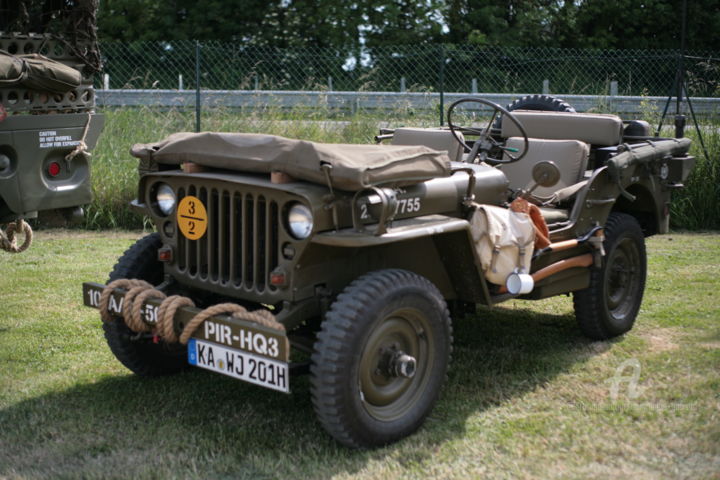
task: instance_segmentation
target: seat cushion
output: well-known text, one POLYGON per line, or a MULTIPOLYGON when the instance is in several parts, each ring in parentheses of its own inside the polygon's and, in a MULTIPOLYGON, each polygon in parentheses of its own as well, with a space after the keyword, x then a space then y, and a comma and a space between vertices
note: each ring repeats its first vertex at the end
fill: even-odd
MULTIPOLYGON (((520 160, 512 163, 504 164, 500 167, 509 180, 511 189, 526 189, 535 184, 532 178, 532 168, 541 161, 552 161, 560 170, 560 180, 556 185, 549 187, 537 187, 533 192, 534 196, 547 197, 556 191, 574 184, 581 180, 587 166, 589 151, 589 146, 585 143, 575 140, 549 140, 530 138, 528 153, 520 160)), ((518 149, 520 155, 524 150, 524 143, 523 138, 517 137, 507 139, 506 146, 518 149)))
MULTIPOLYGON (((517 110, 512 112, 522 125, 528 137, 546 139, 573 139, 594 145, 603 146, 617 145, 622 141, 623 122, 617 115, 562 112, 530 111, 517 110)), ((503 118, 502 127, 502 137, 522 136, 515 123, 503 118)))
MULTIPOLYGON (((391 143, 394 145, 423 145, 439 151, 446 151, 451 161, 462 161, 463 148, 450 131, 446 129, 430 128, 420 128, 402 127, 395 129, 391 143)), ((462 138, 462 134, 458 131, 458 135, 462 138)))

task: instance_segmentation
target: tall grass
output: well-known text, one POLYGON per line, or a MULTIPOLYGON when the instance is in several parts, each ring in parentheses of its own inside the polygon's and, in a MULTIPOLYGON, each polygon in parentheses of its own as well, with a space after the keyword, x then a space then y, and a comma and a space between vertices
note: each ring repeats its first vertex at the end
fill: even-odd
MULTIPOLYGON (((689 115, 685 135, 692 140, 690 152, 696 159, 696 165, 684 183, 685 188, 673 192, 671 207, 671 225, 672 229, 691 230, 715 230, 720 229, 720 177, 720 119, 716 114, 698 120, 702 139, 705 145, 708 157, 705 156, 696 127, 689 115)), ((641 118, 649 122, 653 126, 658 125, 662 115, 657 105, 646 99, 641 101, 641 118)), ((668 137, 674 136, 673 115, 667 115, 661 135, 668 137)), ((647 91, 643 91, 643 96, 647 96, 647 91)))
POLYGON ((674 228, 692 230, 715 230, 720 229, 720 120, 716 119, 708 124, 703 125, 701 132, 709 157, 706 158, 693 125, 687 132, 687 136, 693 140, 690 153, 696 157, 697 161, 695 167, 686 181, 684 188, 674 193, 671 206, 671 226, 674 228))
MULTIPOLYGON (((121 228, 140 228, 146 226, 146 219, 129 209, 129 202, 136 196, 137 182, 137 160, 128 153, 133 144, 157 141, 172 133, 182 131, 195 131, 195 116, 193 111, 175 109, 165 110, 143 107, 109 110, 105 112, 106 124, 93 156, 93 180, 94 200, 88 207, 83 227, 90 229, 121 228)), ((322 142, 339 143, 370 143, 380 126, 437 126, 437 113, 432 110, 417 112, 403 105, 381 112, 360 111, 353 114, 315 104, 287 109, 272 105, 254 110, 213 108, 204 111, 201 120, 203 131, 265 133, 322 142)), ((699 160, 686 184, 686 188, 674 194, 672 209, 672 224, 674 228, 693 230, 720 229, 720 213, 717 208, 720 203, 720 121, 716 120, 704 124, 703 134, 710 156, 710 161, 704 159, 694 131, 688 128, 688 135, 695 140, 691 151, 699 160)), ((657 112, 647 112, 647 117, 657 116, 657 112)), ((647 118, 655 123, 656 118, 647 118)))

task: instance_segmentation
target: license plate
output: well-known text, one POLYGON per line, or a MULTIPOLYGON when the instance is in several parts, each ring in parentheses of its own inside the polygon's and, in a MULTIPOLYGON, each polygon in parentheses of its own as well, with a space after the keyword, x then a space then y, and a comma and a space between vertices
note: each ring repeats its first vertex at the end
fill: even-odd
POLYGON ((226 375, 271 389, 289 393, 289 369, 287 363, 273 360, 243 351, 192 338, 188 341, 188 361, 192 365, 226 375))

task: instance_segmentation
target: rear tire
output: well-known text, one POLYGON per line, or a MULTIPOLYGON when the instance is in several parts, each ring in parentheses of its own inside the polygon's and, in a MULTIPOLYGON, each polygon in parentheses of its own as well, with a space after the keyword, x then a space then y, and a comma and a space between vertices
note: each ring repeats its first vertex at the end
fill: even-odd
POLYGON ((629 331, 633 326, 641 305, 645 285, 647 264, 644 236, 637 220, 628 214, 613 212, 609 217, 604 228, 605 239, 604 243, 605 255, 601 269, 592 269, 589 287, 574 293, 573 300, 577 320, 582 333, 593 340, 603 340, 615 337, 629 331))
MULTIPOLYGON (((141 337, 136 339, 136 334, 127 327, 121 317, 114 316, 112 322, 103 324, 104 334, 111 351, 122 364, 136 374, 142 376, 158 376, 176 373, 188 367, 186 347, 178 343, 170 344, 160 340, 155 344, 151 339, 141 337)), ((161 283, 163 279, 163 265, 157 258, 157 251, 162 244, 159 234, 154 233, 139 240, 120 257, 109 276, 108 283, 114 280, 123 278, 142 279, 154 285, 161 283)))
POLYGON ((362 276, 347 287, 338 297, 327 314, 315 344, 311 368, 311 391, 313 404, 320 423, 340 443, 354 448, 386 445, 411 434, 419 428, 434 406, 445 378, 451 352, 452 334, 449 314, 443 297, 434 285, 423 277, 404 270, 380 270, 362 276), (411 369, 401 373, 408 364, 402 362, 409 357, 416 361, 411 369))
MULTIPOLYGON (((534 95, 527 95, 515 100, 506 106, 506 110, 511 112, 515 110, 526 110, 575 113, 577 111, 566 102, 558 98, 547 95, 536 94, 534 95)), ((493 127, 499 129, 502 127, 502 115, 496 119, 493 127)))
POLYGON ((534 95, 528 95, 520 98, 507 105, 506 109, 509 111, 520 110, 532 110, 558 112, 570 112, 575 114, 576 110, 566 102, 561 99, 547 95, 536 94, 534 95))

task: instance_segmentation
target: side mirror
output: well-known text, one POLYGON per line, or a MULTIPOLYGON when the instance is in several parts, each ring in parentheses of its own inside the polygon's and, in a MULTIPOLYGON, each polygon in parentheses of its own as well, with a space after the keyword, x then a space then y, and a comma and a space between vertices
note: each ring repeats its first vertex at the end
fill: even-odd
POLYGON ((529 190, 525 192, 522 196, 527 198, 538 186, 547 187, 551 187, 555 185, 559 182, 561 176, 559 168, 551 161, 540 161, 532 168, 532 176, 535 183, 529 190))
POLYGON ((559 168, 551 161, 542 161, 535 165, 532 170, 532 177, 536 185, 530 190, 532 191, 538 186, 547 187, 551 187, 558 183, 561 176, 559 168))

